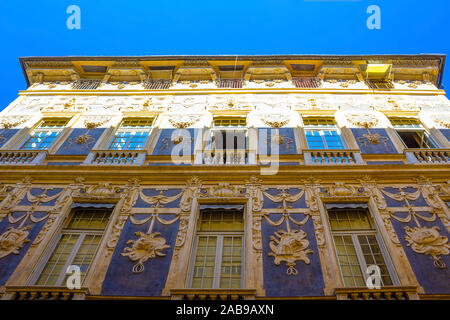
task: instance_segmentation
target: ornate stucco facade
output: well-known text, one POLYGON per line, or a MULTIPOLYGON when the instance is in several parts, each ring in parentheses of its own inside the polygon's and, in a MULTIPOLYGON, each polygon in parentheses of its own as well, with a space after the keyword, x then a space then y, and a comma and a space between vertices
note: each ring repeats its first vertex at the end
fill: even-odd
POLYGON ((294 299, 415 299, 450 298, 450 103, 440 85, 446 56, 436 55, 388 56, 205 56, 20 58, 28 86, 0 115, 0 295, 2 299, 121 299, 130 298, 169 299, 191 298, 294 299), (243 229, 226 229, 223 233, 206 232, 199 224, 209 211, 220 210, 223 220, 231 211, 243 229), (371 266, 366 249, 386 272, 382 287, 373 289, 361 284, 369 276, 363 267, 371 266), (199 263, 202 238, 215 240, 211 284, 207 286, 208 265, 199 263), (76 265, 83 250, 81 287, 67 288, 65 267, 76 265), (94 227, 73 227, 74 214, 84 215, 81 220, 101 212, 108 215, 94 227), (227 237, 239 240, 238 251, 227 269, 225 253, 227 237), (338 225, 342 214, 363 216, 358 227, 338 225), (218 140, 227 138, 225 132, 232 132, 233 144, 218 148, 218 140), (224 272, 229 272, 230 284, 235 277, 240 284, 223 285, 224 272), (193 285, 200 276, 201 286, 193 285))

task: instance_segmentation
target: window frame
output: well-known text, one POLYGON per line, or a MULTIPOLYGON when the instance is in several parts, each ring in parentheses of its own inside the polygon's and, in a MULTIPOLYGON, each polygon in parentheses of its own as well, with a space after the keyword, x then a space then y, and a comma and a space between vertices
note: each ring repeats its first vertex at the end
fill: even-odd
MULTIPOLYGON (((226 117, 228 116, 213 116, 212 126, 210 130, 210 140, 211 150, 244 150, 248 149, 248 129, 246 116, 226 117), (225 136, 229 132, 237 133, 241 133, 245 134, 244 149, 235 148, 229 149, 226 148, 225 144, 222 149, 212 148, 214 140, 213 139, 218 132, 225 133, 225 136), (215 126, 215 122, 219 117, 223 120, 228 120, 230 121, 234 119, 239 119, 238 121, 242 120, 245 121, 245 125, 229 126, 215 126)), ((235 134, 234 137, 238 137, 235 134)), ((233 143, 234 146, 234 140, 233 143)), ((236 144, 239 145, 239 143, 236 144)))
MULTIPOLYGON (((92 264, 97 256, 99 252, 102 243, 105 238, 106 232, 114 219, 114 212, 115 208, 110 209, 109 218, 104 230, 92 229, 67 229, 75 213, 77 208, 70 208, 68 214, 61 225, 55 233, 41 256, 26 283, 31 286, 50 286, 48 285, 41 285, 37 284, 38 280, 49 261, 49 260, 59 244, 64 234, 76 234, 80 235, 77 240, 64 265, 64 267, 58 277, 57 283, 49 287, 64 287, 63 281, 67 275, 63 270, 67 271, 67 267, 70 266, 77 254, 83 242, 86 235, 93 235, 95 236, 100 235, 101 237, 90 264, 80 284, 83 285, 89 274, 92 268, 92 264)), ((77 207, 81 209, 83 207, 77 207)))
MULTIPOLYGON (((36 125, 29 130, 22 141, 18 145, 17 150, 41 151, 50 150, 57 142, 64 130, 69 127, 69 125, 73 119, 73 117, 42 117, 36 124, 36 125), (39 132, 44 132, 51 133, 56 132, 57 134, 51 143, 45 148, 30 148, 24 149, 24 147, 30 140, 34 138, 36 133, 41 133, 39 132), (64 119, 66 120, 65 125, 57 128, 41 128, 41 125, 48 121, 55 121, 62 120, 64 119)), ((42 142, 38 145, 42 145, 45 138, 44 138, 42 142)))
POLYGON ((301 120, 303 120, 303 128, 307 149, 312 150, 344 150, 348 148, 347 144, 341 130, 338 126, 334 118, 330 117, 305 117, 301 120), (327 131, 334 131, 336 132, 342 146, 342 148, 329 148, 328 143, 325 137, 324 132, 327 131), (309 131, 318 132, 322 142, 324 148, 312 148, 310 147, 307 134, 309 131), (305 123, 307 119, 309 120, 319 120, 324 119, 329 120, 333 123, 332 126, 310 125, 305 123))
MULTIPOLYGON (((363 254, 358 236, 363 235, 371 235, 375 237, 385 265, 392 283, 390 286, 398 286, 400 283, 396 270, 392 262, 392 259, 380 233, 378 225, 372 214, 372 210, 369 207, 365 208, 357 208, 360 209, 366 209, 368 218, 371 219, 372 229, 348 230, 342 230, 334 231, 331 226, 329 214, 329 209, 325 208, 327 221, 330 232, 333 245, 334 253, 336 257, 337 265, 342 284, 347 288, 355 288, 355 286, 347 286, 345 283, 344 277, 336 245, 335 236, 350 236, 357 256, 359 266, 365 283, 366 283, 369 276, 365 271, 367 270, 367 264, 363 254)), ((384 286, 382 278, 381 280, 381 286, 384 286)))
POLYGON ((197 216, 194 236, 194 240, 192 246, 191 253, 189 257, 190 261, 188 267, 188 271, 186 281, 186 288, 203 290, 206 289, 214 289, 235 290, 244 289, 245 287, 246 243, 245 237, 246 233, 246 205, 242 210, 243 227, 242 231, 199 231, 198 229, 201 216, 201 209, 197 210, 197 216), (237 236, 241 237, 241 263, 240 284, 240 288, 220 288, 222 262, 223 254, 223 239, 227 236, 237 236), (195 265, 197 255, 199 238, 203 236, 210 237, 214 236, 217 238, 214 265, 213 280, 213 284, 211 288, 193 288, 192 285, 194 279, 195 265))
POLYGON ((135 151, 146 150, 150 141, 150 137, 154 129, 154 125, 156 121, 157 117, 156 115, 152 116, 140 117, 135 117, 131 116, 122 118, 120 122, 116 127, 105 147, 106 150, 115 151, 128 151, 130 150, 135 151), (146 132, 148 133, 144 143, 143 142, 142 148, 136 149, 129 149, 129 146, 132 141, 133 137, 134 136, 130 136, 125 143, 125 148, 117 149, 113 149, 112 146, 113 145, 118 133, 122 133, 133 132, 138 133, 146 132), (151 120, 150 128, 135 129, 125 128, 121 128, 125 121, 130 120, 141 120, 143 119, 147 119, 151 120))
MULTIPOLYGON (((416 149, 414 148, 409 148, 406 144, 399 132, 413 132, 417 134, 419 132, 423 134, 433 146, 429 147, 425 147, 423 146, 418 149, 439 149, 439 145, 433 137, 431 133, 418 118, 398 117, 388 117, 393 129, 401 142, 403 147, 406 149, 416 149), (394 124, 393 120, 399 120, 404 121, 406 120, 411 122, 413 121, 417 123, 418 127, 410 126, 412 127, 396 127, 396 124, 394 124)), ((423 135, 421 138, 422 145, 424 142, 423 135)))

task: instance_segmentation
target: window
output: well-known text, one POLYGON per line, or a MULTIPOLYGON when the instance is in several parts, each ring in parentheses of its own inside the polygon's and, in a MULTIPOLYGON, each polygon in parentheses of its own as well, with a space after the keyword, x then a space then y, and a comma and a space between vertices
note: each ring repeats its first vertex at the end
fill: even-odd
POLYGON ((341 273, 345 287, 366 287, 367 269, 370 265, 376 265, 380 268, 381 284, 383 286, 393 285, 392 277, 393 271, 390 265, 386 264, 387 259, 387 255, 382 248, 373 222, 370 216, 367 208, 333 208, 328 210, 328 214, 341 273))
POLYGON ((409 118, 391 118, 390 120, 394 128, 406 147, 409 148, 437 148, 437 145, 426 130, 417 119, 409 118))
POLYGON ((344 149, 344 145, 333 119, 324 117, 322 118, 304 118, 304 125, 306 138, 309 149, 344 149))
POLYGON ((67 224, 62 230, 59 239, 48 260, 41 272, 35 284, 49 286, 65 286, 67 276, 66 272, 69 266, 74 265, 80 267, 81 279, 82 282, 95 255, 110 217, 111 209, 101 208, 74 208, 71 213, 71 217, 67 224))
POLYGON ((127 118, 129 119, 124 119, 117 130, 109 148, 111 150, 142 150, 145 146, 151 130, 154 119, 152 118, 127 118))
POLYGON ((191 288, 217 288, 236 289, 242 287, 243 278, 242 274, 243 258, 243 232, 244 228, 243 213, 243 206, 230 206, 235 208, 206 209, 201 210, 197 228, 195 252, 191 278, 191 288))
POLYGON ((214 120, 214 127, 246 127, 246 121, 245 117, 215 117, 214 120))
POLYGON ((59 135, 67 124, 69 120, 68 118, 53 118, 51 119, 43 119, 39 125, 32 131, 29 138, 25 142, 20 149, 31 150, 45 150, 49 148, 59 135))
POLYGON ((239 150, 246 149, 246 137, 247 133, 246 124, 246 119, 243 117, 215 117, 214 120, 214 127, 212 130, 212 149, 219 150, 226 149, 233 150, 239 150))

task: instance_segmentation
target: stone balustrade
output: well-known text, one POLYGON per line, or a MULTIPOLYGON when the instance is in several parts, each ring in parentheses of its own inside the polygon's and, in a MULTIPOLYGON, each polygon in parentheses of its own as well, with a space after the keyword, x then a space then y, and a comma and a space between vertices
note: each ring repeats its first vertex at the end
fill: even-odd
POLYGON ((47 154, 47 151, 40 150, 34 151, 36 150, 2 150, 0 153, 0 165, 36 165, 42 163, 45 158, 47 154))
POLYGON ((322 165, 345 165, 364 164, 364 162, 359 151, 360 150, 304 150, 304 155, 305 165, 313 165, 317 164, 322 165))
POLYGON ((405 154, 408 160, 412 164, 450 164, 450 149, 406 149, 405 154))
POLYGON ((84 163, 86 165, 139 165, 143 165, 145 160, 146 154, 146 150, 94 150, 89 153, 84 163))

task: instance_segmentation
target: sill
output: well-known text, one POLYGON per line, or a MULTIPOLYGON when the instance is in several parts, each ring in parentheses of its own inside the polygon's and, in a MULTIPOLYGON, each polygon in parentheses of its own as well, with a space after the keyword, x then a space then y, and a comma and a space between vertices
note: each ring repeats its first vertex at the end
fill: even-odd
POLYGON ((336 288, 335 293, 339 301, 340 300, 409 300, 418 299, 418 288, 415 286, 386 286, 379 289, 370 289, 366 287, 352 287, 336 288))
POLYGON ((8 286, 5 288, 5 292, 1 300, 83 300, 89 292, 88 288, 84 287, 77 289, 68 289, 67 287, 47 286, 8 286))
POLYGON ((174 300, 179 300, 183 299, 192 300, 254 300, 256 296, 256 289, 200 289, 189 288, 185 289, 171 289, 170 292, 171 298, 174 300))

